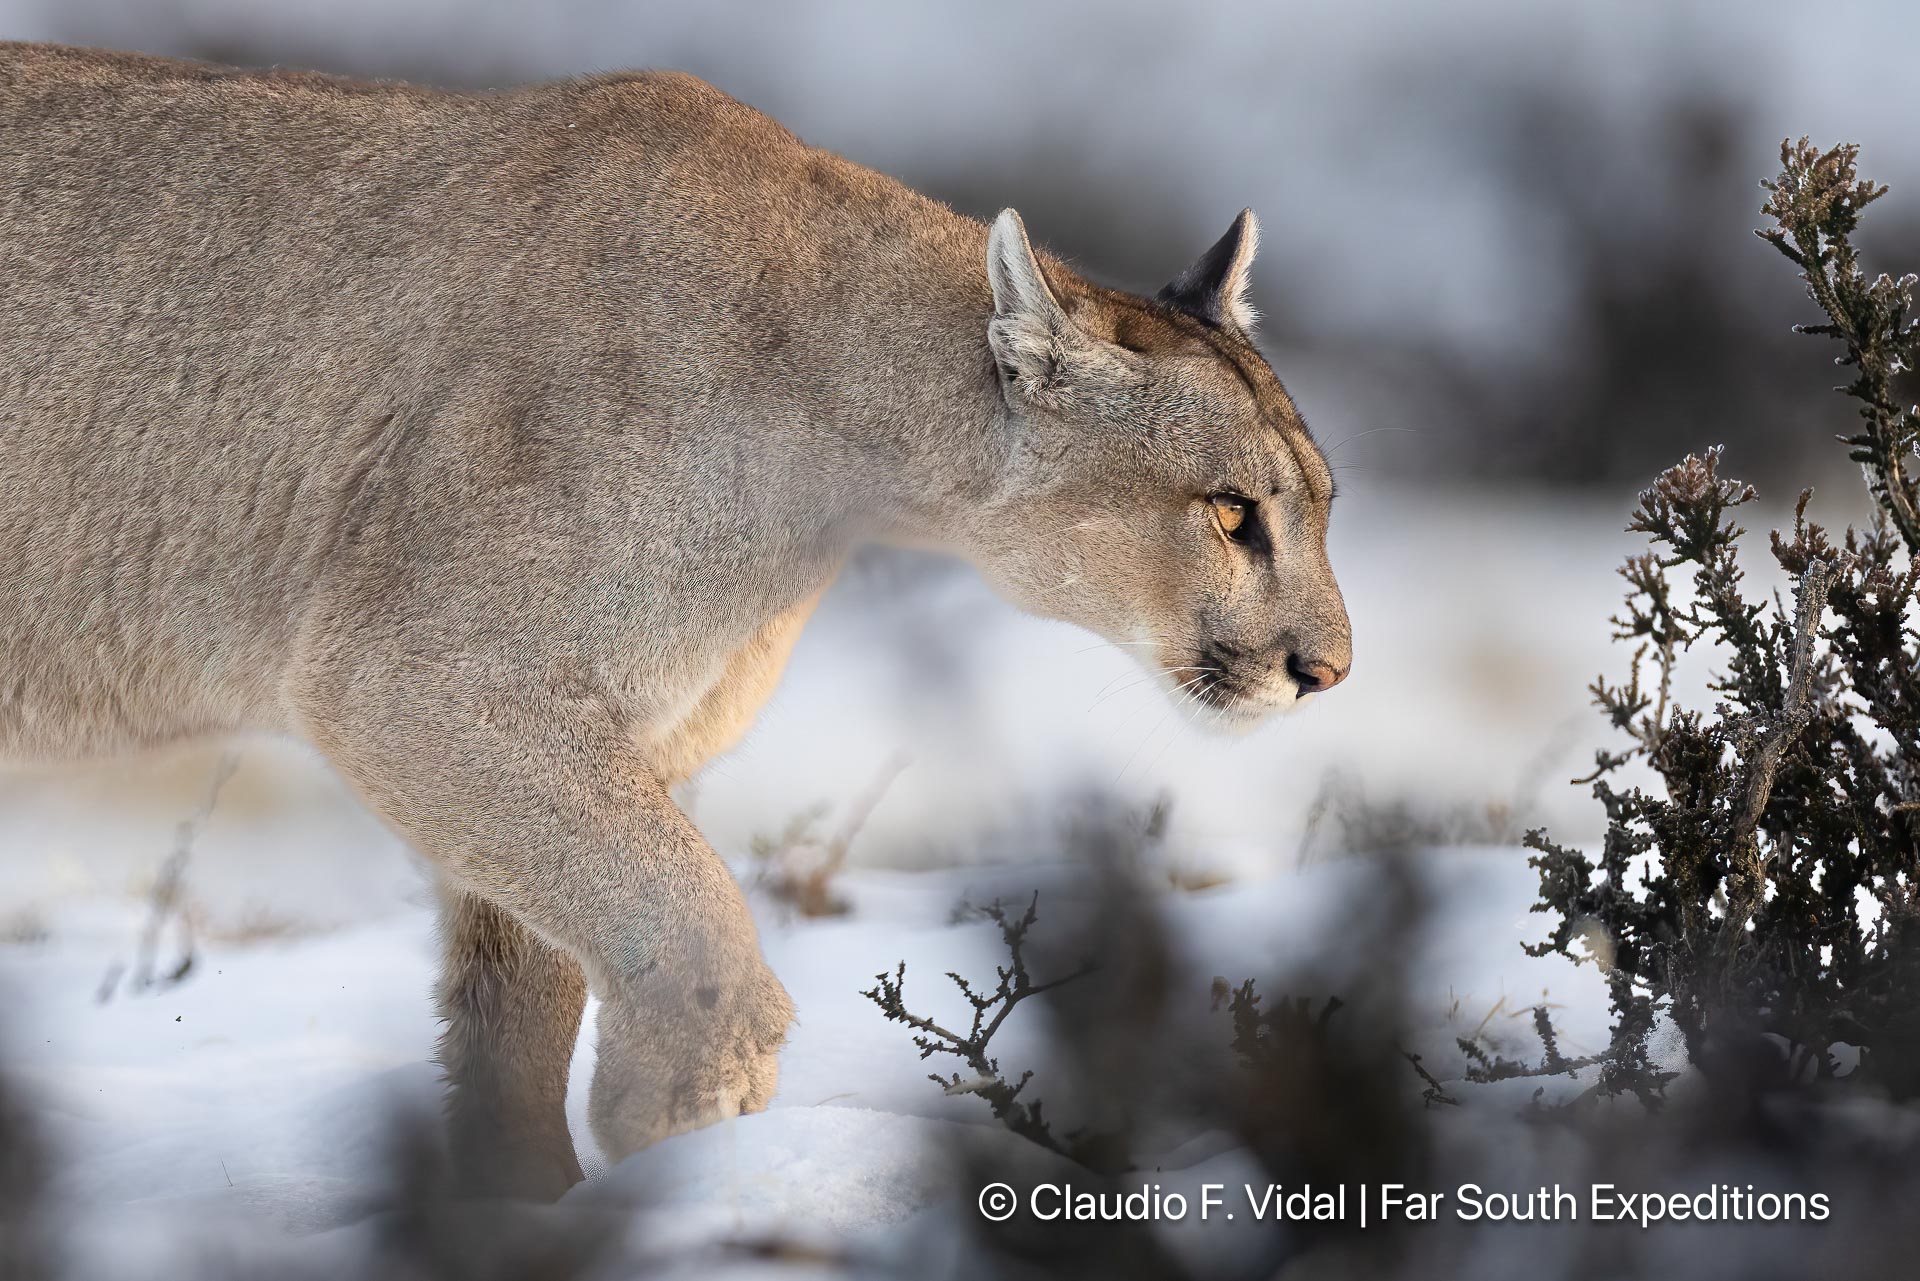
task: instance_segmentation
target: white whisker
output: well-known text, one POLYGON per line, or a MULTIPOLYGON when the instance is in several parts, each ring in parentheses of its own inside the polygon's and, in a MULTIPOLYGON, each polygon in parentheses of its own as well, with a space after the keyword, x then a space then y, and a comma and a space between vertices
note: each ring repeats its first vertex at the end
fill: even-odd
MULTIPOLYGON (((1086 710, 1090 712, 1106 699, 1148 683, 1157 681, 1161 675, 1171 677, 1180 672, 1193 671, 1204 672, 1212 669, 1187 666, 1160 669, 1156 672, 1135 674, 1137 678, 1125 685, 1115 689, 1108 690, 1115 682, 1110 680, 1097 695, 1094 701, 1086 710)), ((1123 679, 1116 676, 1115 680, 1123 679)))
MULTIPOLYGON (((1173 703, 1130 753, 1114 780, 1116 785, 1123 779, 1127 771, 1145 747, 1175 713, 1181 710, 1180 698, 1189 696, 1187 691, 1205 681, 1209 676, 1218 672, 1216 667, 1197 668, 1200 674, 1176 686, 1172 692, 1175 697, 1173 703)), ((1162 754, 1166 746, 1164 742, 1161 749, 1162 754)))
POLYGON ((1383 426, 1364 431, 1351 435, 1328 447, 1323 452, 1330 460, 1332 453, 1352 442, 1373 434, 1384 432, 1404 432, 1414 434, 1421 434, 1419 429, 1409 427, 1383 426))

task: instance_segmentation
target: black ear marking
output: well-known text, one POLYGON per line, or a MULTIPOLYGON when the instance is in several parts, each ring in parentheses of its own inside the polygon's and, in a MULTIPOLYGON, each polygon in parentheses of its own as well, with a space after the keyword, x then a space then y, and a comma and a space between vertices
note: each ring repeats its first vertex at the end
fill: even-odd
POLYGON ((1256 316, 1246 300, 1251 265, 1258 247, 1258 224, 1251 209, 1243 209, 1226 233, 1191 266, 1160 291, 1158 299, 1214 327, 1250 330, 1256 316))

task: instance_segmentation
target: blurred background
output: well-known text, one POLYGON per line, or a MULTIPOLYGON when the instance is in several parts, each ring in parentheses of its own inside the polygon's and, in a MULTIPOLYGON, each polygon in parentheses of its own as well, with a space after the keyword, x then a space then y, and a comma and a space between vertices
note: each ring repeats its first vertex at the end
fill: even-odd
MULTIPOLYGON (((1729 472, 1761 483, 1773 518, 1815 480, 1843 519, 1855 485, 1831 436, 1849 423, 1826 350, 1788 330, 1810 314, 1789 266, 1749 233, 1783 135, 1862 142, 1867 172, 1894 185, 1863 237, 1877 263, 1920 266, 1920 157, 1908 137, 1920 97, 1908 65, 1920 18, 1911 6, 1782 4, 1256 3, 616 3, 604 0, 0 0, 0 35, 479 88, 638 65, 688 69, 825 146, 982 217, 1014 204, 1036 236, 1097 280, 1151 292, 1252 204, 1266 229, 1255 284, 1264 347, 1342 473, 1332 552, 1356 622, 1355 678, 1298 716, 1237 741, 1198 734, 1118 655, 1069 630, 1017 618, 957 566, 896 554, 865 555, 829 599, 761 729, 685 798, 718 847, 735 860, 817 812, 824 829, 877 794, 850 858, 898 866, 1043 856, 1074 797, 1170 802, 1176 848, 1197 877, 1242 875, 1312 857, 1338 825, 1509 843, 1535 821, 1577 838, 1600 827, 1586 791, 1565 785, 1606 739, 1584 685, 1621 665, 1606 639, 1632 495, 1656 470, 1688 450, 1724 441, 1729 472)), ((203 879, 251 913, 360 914, 413 882, 390 839, 297 749, 255 744, 202 839, 203 879), (318 851, 364 865, 368 877, 303 876, 318 851)), ((29 853, 0 872, 19 901, 149 877, 212 770, 211 748, 160 761, 0 776, 0 839, 29 853)))

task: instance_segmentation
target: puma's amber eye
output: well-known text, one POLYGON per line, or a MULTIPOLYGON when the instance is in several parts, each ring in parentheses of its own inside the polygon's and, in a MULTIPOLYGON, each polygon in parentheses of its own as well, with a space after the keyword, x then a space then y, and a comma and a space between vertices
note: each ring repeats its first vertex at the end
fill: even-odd
POLYGON ((1247 521, 1253 505, 1250 500, 1231 494, 1217 494, 1210 497, 1209 501, 1222 531, 1231 538, 1238 540, 1247 534, 1247 521))

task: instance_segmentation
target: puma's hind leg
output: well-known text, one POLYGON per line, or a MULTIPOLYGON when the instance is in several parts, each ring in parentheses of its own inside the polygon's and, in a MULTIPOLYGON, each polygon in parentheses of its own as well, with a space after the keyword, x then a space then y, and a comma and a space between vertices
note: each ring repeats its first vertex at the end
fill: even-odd
POLYGON ((449 1147, 456 1184, 470 1195, 554 1200, 583 1178, 564 1114, 569 1071, 588 989, 580 965, 487 901, 443 880, 441 887, 442 974, 437 989, 439 1012, 446 1024, 438 1054, 446 1073, 449 1147))

